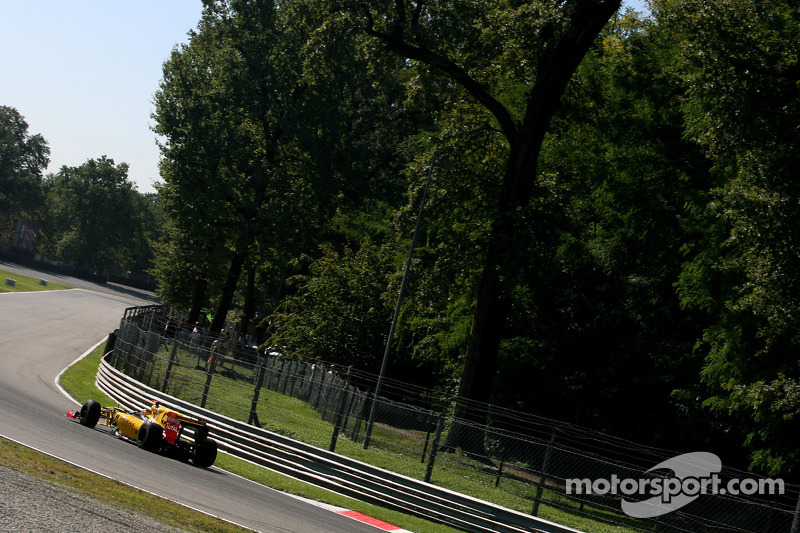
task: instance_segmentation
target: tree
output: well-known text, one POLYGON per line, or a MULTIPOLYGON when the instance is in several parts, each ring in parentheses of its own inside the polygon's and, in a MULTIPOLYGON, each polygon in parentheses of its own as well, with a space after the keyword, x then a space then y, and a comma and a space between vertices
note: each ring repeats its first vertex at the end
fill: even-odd
POLYGON ((705 406, 717 413, 731 413, 733 427, 742 429, 752 453, 753 465, 772 473, 789 472, 800 460, 796 445, 784 436, 800 429, 800 411, 796 402, 800 369, 796 356, 800 343, 800 299, 800 235, 800 186, 795 176, 800 165, 800 138, 795 127, 800 119, 800 69, 797 33, 800 16, 793 2, 751 2, 735 0, 716 0, 712 2, 659 0, 653 4, 657 21, 671 32, 683 51, 677 70, 689 87, 683 108, 688 126, 687 135, 704 147, 715 181, 706 195, 692 204, 694 218, 693 239, 686 245, 687 261, 678 284, 684 306, 705 313, 708 320, 700 347, 706 360, 701 376, 707 388, 705 406))
MULTIPOLYGON (((510 309, 510 289, 506 282, 523 259, 514 254, 514 240, 526 223, 518 217, 537 193, 537 166, 542 143, 553 114, 574 71, 605 24, 620 6, 620 0, 582 0, 522 3, 512 6, 500 2, 460 3, 441 5, 401 0, 396 2, 335 2, 330 9, 335 12, 332 25, 338 32, 352 27, 372 37, 385 49, 447 77, 454 86, 447 99, 473 98, 486 111, 486 124, 497 130, 507 144, 507 159, 492 219, 492 229, 487 243, 461 381, 456 416, 472 422, 484 422, 484 412, 471 412, 468 406, 471 401, 486 402, 490 400, 500 344, 505 333, 510 309)), ((482 441, 466 435, 468 425, 456 425, 448 436, 449 444, 470 451, 483 451, 482 441)))
MULTIPOLYGON (((210 279, 212 286, 221 287, 213 328, 221 327, 242 270, 256 274, 256 270, 281 272, 291 257, 315 248, 314 242, 327 228, 341 240, 353 206, 364 207, 363 197, 382 194, 385 187, 397 196, 396 187, 388 185, 386 168, 397 168, 394 142, 381 143, 380 133, 404 126, 406 119, 395 116, 392 128, 374 128, 374 117, 392 114, 392 105, 379 106, 388 97, 351 73, 332 66, 326 55, 333 47, 306 60, 302 52, 309 34, 304 19, 294 12, 295 6, 266 1, 207 2, 201 26, 188 45, 175 50, 164 68, 164 78, 156 99, 156 131, 164 136, 162 171, 165 182, 161 192, 178 234, 201 243, 204 238, 223 246, 212 245, 218 257, 223 256, 231 268, 220 279, 210 279), (266 267, 269 262, 281 263, 277 270, 266 267)), ((208 258, 208 248, 196 247, 197 266, 208 258)), ((382 199, 370 207, 382 216, 387 211, 382 199)), ((252 308, 253 283, 245 291, 245 302, 252 308)), ((343 53, 337 57, 353 61, 351 54, 343 53)))
POLYGON ((277 312, 270 317, 275 333, 270 340, 271 344, 289 355, 311 358, 321 357, 324 361, 344 366, 352 365, 361 370, 378 372, 376 356, 385 344, 387 329, 387 317, 391 312, 390 302, 384 295, 393 266, 388 249, 363 242, 357 251, 347 250, 340 255, 329 246, 323 246, 323 256, 312 262, 307 276, 298 276, 289 283, 298 283, 297 291, 283 301, 277 312))
MULTIPOLYGON (((175 51, 165 66, 164 80, 156 99, 156 131, 168 139, 163 148, 162 173, 166 181, 162 189, 168 209, 183 234, 193 233, 210 242, 222 243, 222 247, 212 246, 218 258, 223 258, 229 267, 216 282, 219 292, 211 331, 219 331, 224 324, 243 270, 252 271, 264 258, 283 257, 303 246, 318 224, 319 193, 326 193, 307 152, 298 148, 298 139, 310 122, 304 109, 309 91, 302 75, 303 24, 289 16, 289 8, 272 1, 208 1, 197 33, 192 36, 190 44, 175 51)), ((201 264, 208 247, 195 249, 201 264)))
POLYGON ((36 210, 43 206, 43 198, 41 188, 43 173, 49 163, 50 151, 46 140, 40 134, 30 135, 28 131, 28 125, 23 116, 14 108, 0 105, 0 229, 0 237, 6 242, 14 230, 17 219, 21 216, 33 217, 36 210))
POLYGON ((528 219, 542 221, 517 239, 532 261, 517 273, 510 332, 502 346, 499 377, 504 385, 494 398, 499 404, 581 424, 622 437, 667 447, 702 445, 709 432, 678 434, 668 428, 687 423, 684 413, 692 405, 677 402, 673 390, 694 387, 700 367, 699 357, 690 355, 701 328, 696 314, 681 309, 674 286, 681 269, 687 214, 684 208, 708 183, 707 166, 699 146, 684 138, 680 102, 686 86, 670 68, 677 50, 655 24, 629 13, 617 17, 601 34, 575 74, 545 140, 539 169, 545 192, 528 219))
POLYGON ((154 132, 162 136, 160 170, 164 182, 159 187, 159 194, 168 220, 166 238, 156 248, 156 259, 153 273, 159 281, 158 294, 166 301, 189 310, 189 321, 198 321, 202 310, 210 303, 209 290, 221 277, 220 266, 226 256, 224 228, 226 213, 219 176, 225 145, 226 108, 220 101, 225 94, 217 78, 219 57, 213 39, 203 32, 192 36, 191 43, 175 49, 163 66, 163 78, 154 99, 154 132))
POLYGON ((72 261, 78 269, 100 272, 117 270, 124 272, 130 269, 137 260, 137 250, 148 250, 147 233, 144 221, 148 214, 134 184, 127 179, 128 164, 124 163, 116 165, 113 160, 104 156, 99 159, 91 159, 79 167, 62 167, 57 174, 49 176, 45 183, 47 194, 47 206, 50 214, 44 228, 47 240, 46 251, 65 260, 72 261))

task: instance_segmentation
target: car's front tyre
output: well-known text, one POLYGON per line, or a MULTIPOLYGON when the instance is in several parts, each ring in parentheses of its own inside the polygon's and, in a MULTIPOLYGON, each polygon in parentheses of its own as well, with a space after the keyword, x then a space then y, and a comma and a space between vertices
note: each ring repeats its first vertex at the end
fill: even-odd
POLYGON ((101 407, 100 403, 94 400, 87 400, 81 408, 79 418, 80 424, 90 428, 95 427, 99 420, 101 412, 101 407))

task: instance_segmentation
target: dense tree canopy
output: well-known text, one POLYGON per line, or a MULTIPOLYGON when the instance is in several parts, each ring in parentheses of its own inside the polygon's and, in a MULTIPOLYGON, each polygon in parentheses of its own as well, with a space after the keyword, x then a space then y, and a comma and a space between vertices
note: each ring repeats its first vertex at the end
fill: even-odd
MULTIPOLYGON (((302 179, 303 154, 294 147, 293 132, 303 91, 298 78, 299 60, 296 54, 299 48, 292 26, 284 24, 283 15, 271 2, 208 2, 198 33, 192 36, 191 43, 175 51, 164 69, 165 77, 156 99, 156 132, 166 137, 162 167, 165 184, 160 190, 166 206, 183 235, 204 246, 210 261, 227 263, 212 330, 222 329, 240 275, 247 263, 268 247, 287 247, 293 233, 304 225, 297 215, 314 220, 314 204, 308 202, 309 186, 302 179)), ((204 268, 201 261, 197 267, 202 275, 208 275, 211 266, 204 268)))
POLYGON ((99 273, 112 273, 121 268, 147 267, 146 262, 150 248, 149 238, 154 238, 155 228, 152 224, 152 210, 144 198, 136 192, 134 186, 127 178, 127 163, 115 165, 114 161, 105 157, 96 160, 91 159, 79 167, 64 167, 56 174, 49 176, 46 181, 48 217, 43 229, 47 244, 42 250, 54 257, 67 258, 79 268, 99 273))
POLYGON ((49 163, 49 148, 47 142, 41 134, 29 135, 28 125, 23 116, 14 108, 0 105, 0 238, 8 241, 19 217, 26 217, 40 221, 36 211, 41 206, 42 198, 41 185, 43 174, 49 163))
POLYGON ((800 460, 794 445, 784 437, 798 431, 798 397, 800 370, 798 329, 800 245, 800 187, 797 177, 800 161, 798 126, 800 118, 800 73, 798 31, 800 16, 795 6, 787 2, 719 1, 711 2, 655 2, 657 18, 682 52, 676 68, 687 85, 687 96, 682 106, 687 122, 686 135, 704 147, 715 183, 706 196, 693 204, 695 239, 686 242, 686 259, 679 285, 683 305, 705 312, 709 318, 700 349, 706 357, 702 377, 711 394, 705 404, 712 409, 745 417, 747 441, 755 450, 755 463, 776 473, 800 460))
MULTIPOLYGON (((472 400, 491 401, 669 447, 725 447, 738 461, 745 441, 757 467, 788 473, 798 462, 796 447, 781 435, 796 429, 798 406, 796 231, 800 198, 793 178, 797 167, 797 11, 787 2, 655 0, 651 18, 617 11, 620 2, 595 0, 516 2, 285 2, 232 0, 209 2, 191 43, 172 52, 156 102, 156 131, 166 138, 162 168, 170 238, 158 253, 162 295, 189 308, 216 302, 218 320, 224 320, 234 291, 268 316, 266 342, 290 354, 377 371, 422 185, 434 153, 437 160, 389 372, 472 400)), ((453 431, 449 444, 477 450, 482 446, 453 431)), ((458 417, 479 419, 461 407, 458 417)))
MULTIPOLYGON (((506 331, 510 311, 512 286, 508 281, 518 268, 520 259, 514 241, 526 224, 520 217, 531 200, 539 197, 537 189, 537 167, 542 143, 554 112, 569 80, 603 26, 620 6, 620 0, 579 0, 563 2, 536 2, 513 5, 491 2, 445 5, 403 1, 397 2, 308 2, 333 13, 329 23, 338 31, 353 28, 373 38, 385 50, 417 63, 425 69, 445 76, 455 86, 439 95, 445 104, 467 98, 475 101, 484 113, 486 126, 494 126, 506 144, 505 166, 496 197, 487 215, 491 225, 486 247, 460 383, 459 397, 471 401, 487 402, 491 399, 500 345, 506 331)), ((483 448, 475 439, 461 436, 460 426, 450 433, 449 440, 452 446, 483 448)), ((460 418, 482 423, 484 414, 467 409, 468 402, 459 402, 455 413, 460 418)))

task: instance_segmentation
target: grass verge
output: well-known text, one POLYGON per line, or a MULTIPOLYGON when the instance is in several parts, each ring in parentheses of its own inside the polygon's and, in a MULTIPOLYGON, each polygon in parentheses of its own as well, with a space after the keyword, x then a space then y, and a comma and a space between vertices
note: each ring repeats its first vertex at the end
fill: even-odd
MULTIPOLYGON (((286 369, 289 377, 281 378, 284 368, 282 363, 277 373, 274 368, 265 380, 256 409, 262 427, 291 438, 323 448, 330 446, 333 425, 323 415, 322 410, 314 409, 310 403, 293 396, 293 391, 301 386, 295 370, 286 369), (267 383, 274 383, 278 391, 269 389, 267 383)), ((533 502, 531 481, 504 474, 500 487, 496 464, 493 468, 459 453, 438 455, 432 479, 433 484, 523 513, 531 513, 533 502)), ((424 479, 427 464, 420 459, 426 439, 424 432, 409 430, 399 431, 377 423, 372 433, 372 445, 365 451, 362 437, 339 438, 336 453, 416 479, 424 479)), ((140 379, 152 387, 200 406, 204 393, 205 372, 202 368, 205 362, 194 353, 177 344, 170 347, 162 345, 140 379), (164 384, 168 359, 173 361, 169 380, 164 384)), ((537 515, 541 518, 591 533, 629 533, 648 528, 647 524, 606 508, 584 505, 556 491, 543 490, 537 515)), ((240 421, 248 420, 253 399, 254 365, 228 360, 214 374, 206 405, 212 411, 240 421)), ((513 468, 513 462, 505 466, 513 468)))
MULTIPOLYGON (((451 533, 458 530, 416 517, 342 496, 227 455, 220 453, 214 465, 223 469, 274 489, 328 504, 353 510, 398 526, 410 531, 437 533, 451 533)), ((94 398, 107 406, 116 403, 98 390, 94 383, 104 346, 102 343, 86 357, 80 360, 63 374, 60 381, 61 386, 74 398, 80 402, 94 398)), ((240 529, 198 512, 184 508, 187 522, 175 527, 182 527, 190 531, 244 531, 240 529), (197 527, 193 525, 194 521, 202 521, 204 516, 211 521, 206 525, 197 527), (234 529, 213 529, 228 526, 234 529)), ((116 486, 113 492, 122 494, 119 498, 115 499, 113 505, 138 512, 150 507, 157 508, 162 504, 155 505, 141 501, 142 496, 147 494, 112 480, 116 486), (125 496, 126 486, 130 494, 125 496)), ((62 462, 66 470, 75 470, 94 475, 62 462)), ((77 490, 95 497, 93 493, 83 492, 81 484, 71 485, 77 490)), ((64 479, 70 479, 78 474, 63 474, 64 479)), ((0 465, 4 460, 4 454, 0 454, 0 465)), ((161 520, 161 511, 154 519, 161 520)))
POLYGON ((0 292, 26 292, 52 290, 62 290, 74 288, 69 286, 49 282, 45 285, 40 283, 40 279, 9 272, 4 270, 0 270, 0 279, 4 280, 0 288, 0 292), (13 287, 5 284, 5 279, 12 279, 17 282, 13 287))
POLYGON ((37 452, 17 443, 0 438, 0 465, 34 476, 49 484, 91 497, 102 504, 148 516, 164 524, 191 532, 231 533, 249 531, 218 519, 195 511, 116 481, 74 466, 48 455, 37 452))

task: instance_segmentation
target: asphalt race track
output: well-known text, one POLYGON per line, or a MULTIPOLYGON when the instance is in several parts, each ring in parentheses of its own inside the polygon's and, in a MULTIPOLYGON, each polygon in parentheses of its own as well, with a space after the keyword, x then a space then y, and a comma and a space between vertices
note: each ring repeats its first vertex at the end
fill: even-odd
MULTIPOLYGON (((215 467, 204 469, 146 452, 129 443, 114 438, 97 429, 90 430, 66 418, 63 413, 77 406, 59 390, 54 381, 58 374, 117 327, 125 308, 153 302, 134 298, 131 293, 112 289, 105 292, 77 289, 66 291, 50 291, 26 293, 0 293, 0 435, 136 487, 257 531, 268 532, 334 532, 375 533, 378 529, 241 478, 215 467)), ((0 264, 0 268, 9 270, 6 264, 0 264)))

